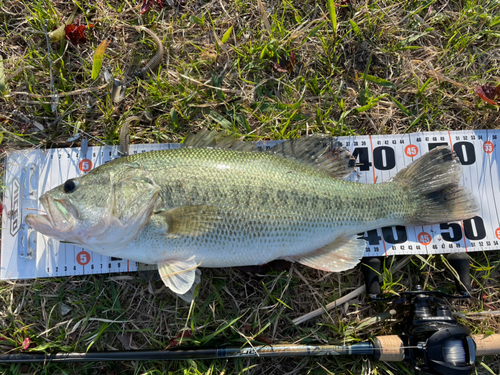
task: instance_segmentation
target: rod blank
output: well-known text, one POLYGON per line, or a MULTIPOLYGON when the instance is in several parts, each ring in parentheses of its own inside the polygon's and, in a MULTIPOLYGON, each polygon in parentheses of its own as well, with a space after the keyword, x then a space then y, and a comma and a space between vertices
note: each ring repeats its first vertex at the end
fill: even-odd
MULTIPOLYGON (((374 344, 367 342, 341 346, 331 345, 289 345, 285 344, 260 346, 240 348, 227 348, 223 347, 207 349, 189 349, 134 351, 121 351, 78 353, 36 354, 6 354, 0 355, 0 363, 68 362, 90 362, 113 361, 172 360, 199 359, 271 357, 304 356, 330 356, 353 355, 374 355, 376 360, 396 362, 404 360, 404 349, 403 342, 399 336, 395 335, 375 337, 374 344)), ((476 345, 476 355, 479 356, 500 354, 500 334, 490 335, 471 335, 476 345)))
POLYGON ((227 348, 223 347, 211 349, 186 349, 146 351, 122 351, 78 353, 36 354, 8 354, 0 355, 0 363, 11 363, 24 362, 28 363, 41 362, 93 362, 106 361, 161 360, 204 359, 229 358, 281 357, 292 356, 329 356, 352 355, 370 355, 374 353, 373 345, 368 342, 351 345, 340 346, 330 345, 289 345, 285 344, 260 346, 240 348, 227 348))

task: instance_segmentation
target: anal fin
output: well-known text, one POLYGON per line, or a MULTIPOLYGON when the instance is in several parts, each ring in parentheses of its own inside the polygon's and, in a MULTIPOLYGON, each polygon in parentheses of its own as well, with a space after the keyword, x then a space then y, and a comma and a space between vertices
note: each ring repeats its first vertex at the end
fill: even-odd
MULTIPOLYGON (((166 260, 158 263, 158 271, 165 285, 171 290, 176 293, 185 300, 182 295, 186 294, 191 291, 194 291, 194 287, 200 282, 200 271, 196 272, 199 265, 194 260, 194 256, 186 260, 166 260)), ((189 295, 186 295, 187 301, 190 302, 192 298, 192 292, 189 300, 189 295)))
POLYGON ((300 263, 316 269, 332 272, 338 272, 350 269, 357 265, 362 257, 363 257, 367 244, 365 240, 356 238, 356 236, 351 237, 339 237, 333 242, 321 248, 302 255, 285 258, 300 263))

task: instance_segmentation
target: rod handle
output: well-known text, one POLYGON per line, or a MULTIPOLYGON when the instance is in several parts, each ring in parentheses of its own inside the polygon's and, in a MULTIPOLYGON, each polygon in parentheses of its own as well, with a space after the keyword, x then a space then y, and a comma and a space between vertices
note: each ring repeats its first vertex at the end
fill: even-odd
POLYGON ((400 362, 404 360, 404 344, 402 340, 399 336, 395 335, 388 335, 384 336, 378 336, 373 339, 374 348, 374 352, 373 356, 375 360, 390 362, 400 362))
POLYGON ((500 355, 500 334, 492 334, 488 335, 484 334, 478 334, 474 335, 471 335, 476 345, 476 356, 493 355, 500 355))
POLYGON ((470 265, 470 259, 468 253, 452 253, 447 256, 447 259, 451 266, 455 269, 459 276, 461 280, 455 280, 456 290, 460 293, 467 292, 467 293, 471 291, 470 265))
POLYGON ((373 296, 378 295, 381 293, 379 277, 380 279, 380 273, 382 261, 382 257, 363 257, 361 260, 361 270, 364 278, 366 289, 366 293, 373 296))

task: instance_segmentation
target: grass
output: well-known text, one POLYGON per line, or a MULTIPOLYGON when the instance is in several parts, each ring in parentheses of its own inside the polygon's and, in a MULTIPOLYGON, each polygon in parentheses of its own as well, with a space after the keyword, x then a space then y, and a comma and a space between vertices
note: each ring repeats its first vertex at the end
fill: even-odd
MULTIPOLYGON (((492 0, 463 1, 352 1, 344 6, 330 5, 331 13, 326 1, 173 1, 173 6, 153 6, 147 14, 140 16, 138 1, 78 1, 77 15, 83 25, 94 24, 86 33, 88 41, 76 47, 67 41, 53 42, 49 53, 43 33, 46 20, 50 32, 73 12, 72 2, 49 0, 0 1, 0 37, 6 94, 0 101, 1 152, 22 148, 78 146, 78 141, 68 141, 77 133, 87 134, 91 144, 118 144, 119 125, 130 115, 142 115, 143 121, 132 126, 132 143, 176 142, 203 128, 226 129, 253 139, 285 139, 318 132, 335 135, 384 134, 438 130, 497 129, 500 119, 498 109, 481 101, 474 92, 479 84, 497 84, 500 76, 500 2, 492 0), (103 40, 111 40, 103 58, 103 67, 127 84, 127 95, 119 104, 111 101, 102 70, 99 79, 91 80, 94 51, 103 40), (132 26, 143 23, 161 38, 167 55, 155 75, 142 81, 130 77, 154 55, 155 45, 148 36, 139 35, 132 26), (51 101, 50 56, 55 90, 60 95, 57 105, 51 101), (33 120, 23 120, 14 110, 33 120), (293 67, 287 64, 295 56, 293 67)), ((330 302, 363 284, 358 269, 335 275, 296 265, 256 277, 237 269, 204 269, 201 290, 193 308, 167 293, 160 280, 149 281, 131 273, 0 283, 0 345, 3 351, 22 352, 22 341, 29 337, 34 352, 134 349, 163 349, 185 329, 192 334, 182 342, 193 346, 240 345, 247 343, 352 343, 393 332, 395 322, 362 323, 366 319, 390 309, 386 304, 368 304, 364 296, 300 326, 292 325, 291 320, 330 302)), ((362 357, 313 358, 160 362, 129 362, 86 364, 0 365, 0 372, 7 374, 208 374, 413 374, 408 363, 381 363, 362 357)), ((472 253, 473 299, 467 303, 452 302, 454 311, 461 313, 460 323, 470 327, 474 333, 499 332, 500 319, 492 314, 465 314, 499 310, 499 253, 472 253)), ((390 294, 421 284, 431 288, 453 289, 453 282, 440 256, 413 257, 410 264, 394 274, 385 267, 383 289, 390 294)), ((499 357, 482 358, 476 372, 480 374, 500 373, 499 357)))

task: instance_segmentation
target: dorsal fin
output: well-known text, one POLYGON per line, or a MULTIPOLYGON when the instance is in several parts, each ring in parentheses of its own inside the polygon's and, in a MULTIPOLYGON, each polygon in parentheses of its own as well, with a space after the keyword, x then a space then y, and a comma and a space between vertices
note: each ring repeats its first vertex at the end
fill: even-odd
POLYGON ((190 133, 186 138, 182 145, 182 148, 200 148, 223 149, 227 149, 235 151, 261 152, 265 149, 258 144, 258 142, 247 141, 243 141, 243 137, 238 137, 234 134, 226 134, 215 130, 209 131, 203 128, 199 133, 195 134, 190 133))
POLYGON ((219 135, 220 137, 220 133, 213 131, 208 131, 207 129, 203 129, 197 134, 190 133, 186 138, 182 144, 182 148, 214 148, 216 144, 216 136, 219 135))
POLYGON ((283 157, 292 159, 312 165, 336 178, 344 178, 354 171, 355 160, 347 149, 343 148, 338 141, 325 135, 312 135, 312 136, 286 140, 268 149, 264 148, 262 142, 258 142, 244 141, 234 135, 225 135, 216 131, 209 131, 205 129, 195 135, 191 134, 187 137, 182 146, 184 148, 202 148, 227 149, 235 151, 258 152, 266 152, 275 154, 283 157))
POLYGON ((295 139, 290 139, 278 144, 266 151, 288 158, 291 158, 312 165, 336 178, 344 178, 354 171, 355 161, 349 151, 341 146, 337 140, 328 137, 324 135, 312 135, 312 136, 295 139))

